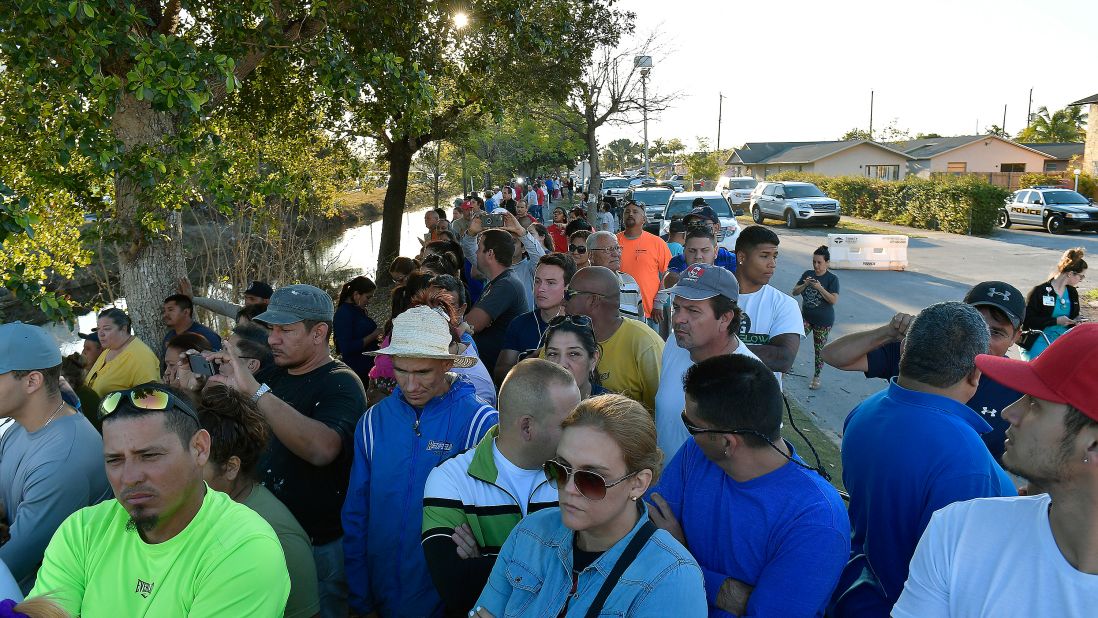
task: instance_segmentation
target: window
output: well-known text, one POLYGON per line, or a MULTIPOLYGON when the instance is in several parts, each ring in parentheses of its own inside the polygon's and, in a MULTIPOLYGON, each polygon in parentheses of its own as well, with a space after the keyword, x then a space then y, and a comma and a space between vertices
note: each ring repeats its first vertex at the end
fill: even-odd
POLYGON ((1044 165, 1044 171, 1047 172, 1066 171, 1067 167, 1067 163, 1064 161, 1046 161, 1044 165))
POLYGON ((953 174, 962 174, 967 172, 967 162, 948 162, 946 172, 953 174))
POLYGON ((1000 166, 1000 171, 1004 173, 1025 173, 1025 163, 1001 163, 1000 166))
POLYGON ((763 191, 763 195, 765 195, 770 196, 774 194, 774 190, 776 185, 771 184, 771 185, 766 186, 763 191))
POLYGON ((866 165, 864 169, 866 177, 886 180, 899 180, 899 165, 866 165))

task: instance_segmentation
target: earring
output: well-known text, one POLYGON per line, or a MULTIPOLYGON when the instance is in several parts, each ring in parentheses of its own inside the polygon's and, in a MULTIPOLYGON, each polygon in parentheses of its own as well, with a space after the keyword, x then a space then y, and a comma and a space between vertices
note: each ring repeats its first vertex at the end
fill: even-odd
POLYGON ((638 497, 636 496, 631 496, 631 498, 630 499, 635 502, 637 501, 638 497))

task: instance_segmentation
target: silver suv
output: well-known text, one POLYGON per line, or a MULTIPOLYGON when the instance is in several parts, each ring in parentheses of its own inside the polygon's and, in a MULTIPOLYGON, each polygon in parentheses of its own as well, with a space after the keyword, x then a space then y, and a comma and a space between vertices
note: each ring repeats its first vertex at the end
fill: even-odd
POLYGON ((750 211, 754 223, 761 224, 768 218, 782 219, 790 229, 807 224, 822 224, 832 228, 839 222, 841 215, 841 205, 837 200, 827 197, 815 184, 804 182, 782 181, 778 182, 760 182, 753 191, 750 197, 750 211))

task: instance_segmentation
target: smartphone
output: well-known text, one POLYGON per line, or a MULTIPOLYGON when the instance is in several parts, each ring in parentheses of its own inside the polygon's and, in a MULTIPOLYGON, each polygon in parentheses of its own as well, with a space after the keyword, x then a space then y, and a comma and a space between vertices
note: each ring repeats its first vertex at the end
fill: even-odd
POLYGON ((479 217, 483 227, 486 229, 503 227, 503 215, 501 214, 482 213, 479 217))
POLYGON ((209 377, 218 373, 218 366, 207 360, 199 354, 189 354, 188 359, 192 371, 195 375, 209 377))

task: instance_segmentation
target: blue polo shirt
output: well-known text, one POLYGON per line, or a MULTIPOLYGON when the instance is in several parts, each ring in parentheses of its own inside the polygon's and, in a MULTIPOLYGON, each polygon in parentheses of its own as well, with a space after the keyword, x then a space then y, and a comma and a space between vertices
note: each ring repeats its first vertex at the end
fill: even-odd
POLYGON ((864 401, 846 418, 842 448, 843 481, 850 494, 849 513, 852 526, 851 557, 835 595, 846 593, 842 606, 856 611, 835 612, 837 616, 887 615, 899 597, 908 574, 908 566, 918 542, 934 511, 950 504, 975 498, 1017 495, 1012 482, 981 442, 980 435, 991 428, 978 414, 965 405, 945 397, 903 388, 893 379, 887 388, 864 401))
MULTIPOLYGON (((718 247, 717 255, 714 261, 714 265, 719 266, 734 273, 736 270, 737 264, 735 255, 722 247, 718 247)), ((680 254, 675 256, 669 261, 668 270, 672 272, 680 273, 686 269, 687 265, 684 256, 680 254)))
MULTIPOLYGON (((1009 423, 1001 417, 1002 410, 1019 399, 1023 394, 983 375, 976 392, 967 403, 968 407, 977 412, 987 422, 991 429, 981 436, 986 446, 996 460, 1000 464, 1005 447, 1005 432, 1009 427, 1009 423)), ((901 349, 901 342, 891 342, 868 353, 866 377, 890 380, 899 375, 899 365, 901 349)))
MULTIPOLYGON (((222 342, 220 336, 211 329, 195 321, 194 320, 186 332, 191 332, 201 335, 207 339, 215 352, 222 348, 222 342)), ((174 330, 170 330, 163 336, 161 351, 161 357, 166 350, 169 341, 177 335, 174 330)))

